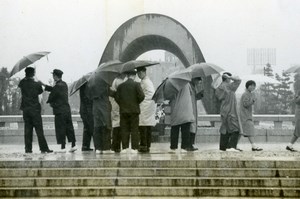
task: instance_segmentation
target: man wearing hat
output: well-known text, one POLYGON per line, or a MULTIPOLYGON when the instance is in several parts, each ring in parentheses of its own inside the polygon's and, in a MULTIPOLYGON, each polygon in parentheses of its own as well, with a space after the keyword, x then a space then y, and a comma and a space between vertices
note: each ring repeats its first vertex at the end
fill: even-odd
POLYGON ((145 96, 141 87, 139 83, 135 82, 134 80, 136 76, 136 70, 126 71, 125 73, 128 79, 123 83, 119 85, 115 94, 115 101, 119 104, 120 110, 120 125, 122 137, 122 141, 123 153, 129 148, 129 139, 131 136, 131 144, 133 153, 137 153, 139 148, 139 119, 140 109, 139 104, 143 101, 145 96))
POLYGON ((31 67, 27 67, 25 70, 25 77, 20 82, 18 86, 21 90, 22 98, 21 106, 20 108, 23 112, 23 117, 25 124, 24 132, 25 134, 25 153, 32 153, 32 146, 33 128, 35 128, 38 140, 40 151, 43 153, 50 153, 54 151, 49 149, 44 134, 41 113, 41 106, 39 102, 39 95, 43 92, 42 85, 34 80, 35 73, 35 69, 31 67))
POLYGON ((54 69, 52 73, 53 75, 53 80, 55 81, 55 85, 51 86, 43 84, 45 86, 45 90, 50 92, 49 97, 47 101, 52 108, 55 116, 55 130, 56 134, 57 144, 61 144, 61 150, 58 152, 66 152, 65 146, 66 144, 66 136, 68 141, 72 143, 71 147, 69 152, 73 152, 77 150, 75 142, 76 142, 73 124, 72 122, 71 111, 70 106, 68 100, 68 87, 66 82, 62 81, 62 76, 63 72, 58 69, 54 69))

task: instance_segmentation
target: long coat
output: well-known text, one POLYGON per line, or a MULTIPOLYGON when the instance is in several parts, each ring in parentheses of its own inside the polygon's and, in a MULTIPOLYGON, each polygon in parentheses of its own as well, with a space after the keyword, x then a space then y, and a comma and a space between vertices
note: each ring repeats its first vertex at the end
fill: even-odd
POLYGON ((296 107, 295 110, 295 127, 294 136, 299 137, 300 137, 300 89, 297 93, 297 94, 295 98, 296 107))
POLYGON ((139 126, 154 126, 156 123, 155 117, 156 109, 156 105, 152 98, 155 92, 155 90, 152 81, 146 76, 145 78, 141 80, 140 84, 142 89, 145 96, 144 100, 141 102, 140 107, 141 113, 139 116, 139 126))
POLYGON ((239 116, 237 110, 237 102, 235 93, 241 82, 241 80, 236 80, 230 83, 224 82, 220 83, 222 84, 216 89, 216 96, 221 102, 220 112, 221 118, 222 123, 219 131, 222 134, 237 132, 240 132, 241 128, 240 127, 239 116))
POLYGON ((244 135, 248 137, 250 137, 254 136, 254 131, 253 112, 253 105, 255 101, 255 95, 247 90, 243 94, 240 101, 240 116, 243 132, 244 135))
POLYGON ((186 123, 191 123, 190 128, 190 132, 192 133, 196 133, 197 131, 197 100, 202 99, 203 95, 202 91, 198 92, 196 88, 191 84, 189 83, 177 93, 173 99, 170 99, 171 115, 171 123, 170 121, 171 126, 173 126, 180 125, 186 123))
POLYGON ((110 89, 109 85, 103 80, 101 78, 98 82, 99 86, 97 87, 97 91, 96 93, 94 89, 88 89, 88 95, 91 100, 93 100, 93 105, 92 109, 94 120, 94 127, 96 128, 101 127, 105 127, 109 129, 113 128, 112 127, 111 120, 111 104, 109 98, 110 93, 110 89))

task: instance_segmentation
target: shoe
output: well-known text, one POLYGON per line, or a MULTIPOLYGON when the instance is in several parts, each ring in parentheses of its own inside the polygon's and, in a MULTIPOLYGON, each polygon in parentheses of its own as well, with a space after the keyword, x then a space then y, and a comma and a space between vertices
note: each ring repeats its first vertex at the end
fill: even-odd
POLYGON ((66 153, 66 149, 61 149, 57 151, 55 152, 57 153, 66 153))
POLYGON ((136 149, 131 149, 131 154, 138 154, 138 150, 136 149))
POLYGON ((96 149, 95 152, 97 154, 101 154, 104 153, 100 150, 96 149))
POLYGON ((186 152, 184 151, 188 152, 192 152, 198 150, 198 148, 193 148, 195 147, 191 148, 182 148, 183 151, 186 152))
POLYGON ((297 150, 292 147, 287 146, 286 149, 287 150, 293 152, 297 152, 297 150))
POLYGON ((32 153, 32 151, 25 151, 25 153, 32 153))
POLYGON ((262 151, 264 149, 257 147, 253 148, 252 147, 252 151, 262 151))
POLYGON ((41 153, 54 153, 52 152, 54 151, 49 149, 45 151, 41 151, 41 153))
POLYGON ((168 152, 168 153, 173 154, 177 153, 176 152, 176 149, 170 149, 168 152))
POLYGON ((102 151, 102 154, 114 154, 114 152, 110 150, 106 150, 102 151))
POLYGON ((85 151, 93 151, 93 149, 91 148, 83 148, 80 150, 85 151))
POLYGON ((75 145, 73 148, 72 146, 69 150, 69 152, 73 153, 74 152, 78 149, 77 148, 75 145))
POLYGON ((125 154, 128 153, 127 149, 124 149, 120 151, 121 154, 125 154))
POLYGON ((230 149, 226 149, 226 151, 231 152, 241 152, 241 151, 235 148, 228 148, 230 149))
POLYGON ((120 153, 122 151, 119 149, 115 149, 114 152, 116 153, 120 153))

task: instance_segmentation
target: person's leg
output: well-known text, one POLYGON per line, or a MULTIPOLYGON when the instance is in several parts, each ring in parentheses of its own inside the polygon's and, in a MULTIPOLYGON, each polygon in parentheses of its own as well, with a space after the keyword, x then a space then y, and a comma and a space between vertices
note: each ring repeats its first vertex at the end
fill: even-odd
POLYGON ((129 117, 128 119, 128 114, 120 114, 120 123, 121 135, 122 145, 122 149, 126 149, 129 148, 129 141, 130 131, 128 121, 129 117))
POLYGON ((90 144, 92 135, 90 133, 90 128, 86 117, 84 116, 80 117, 82 118, 83 126, 83 130, 82 145, 82 151, 88 151, 90 148, 90 144))
POLYGON ((98 127, 94 127, 94 131, 93 136, 94 146, 95 150, 101 150, 101 130, 102 130, 100 126, 98 127))
POLYGON ((33 132, 33 128, 32 119, 29 112, 27 111, 23 111, 24 126, 24 133, 25 149, 25 153, 32 153, 32 142, 33 132))
POLYGON ((55 129, 57 144, 61 144, 61 149, 65 149, 66 139, 66 124, 65 119, 63 115, 64 114, 56 114, 55 117, 55 129))
POLYGON ((51 149, 50 151, 46 140, 44 135, 42 119, 40 112, 33 112, 32 114, 33 127, 34 125, 35 129, 37 135, 39 147, 41 152, 53 152, 51 149))
POLYGON ((222 134, 221 132, 220 136, 219 149, 219 150, 226 151, 226 150, 228 147, 229 137, 229 133, 227 132, 226 134, 222 134))
POLYGON ((103 151, 106 150, 111 150, 111 130, 108 128, 104 126, 102 132, 102 139, 101 146, 103 147, 101 147, 103 151))
POLYGON ((191 134, 190 131, 190 127, 191 123, 186 123, 181 125, 181 135, 182 139, 181 146, 182 149, 186 149, 188 150, 192 149, 190 134, 191 134))
POLYGON ((76 142, 75 133, 72 120, 71 113, 67 113, 65 114, 66 126, 66 135, 69 143, 70 141, 72 144, 71 146, 72 148, 76 146, 76 142))
POLYGON ((240 137, 240 136, 239 132, 232 132, 234 133, 230 133, 229 138, 228 147, 226 148, 232 148, 236 149, 237 147, 238 141, 240 137))
POLYGON ((293 137, 292 137, 290 142, 287 146, 286 149, 293 152, 296 152, 297 150, 293 148, 293 144, 297 141, 298 137, 299 136, 293 135, 293 137))
POLYGON ((146 152, 147 148, 147 127, 145 126, 139 126, 140 140, 140 151, 142 152, 146 152))
POLYGON ((121 151, 121 138, 120 127, 116 127, 114 128, 113 129, 112 147, 112 150, 118 153, 119 152, 121 151))
POLYGON ((180 125, 175 125, 177 126, 171 126, 171 130, 170 141, 171 142, 170 145, 170 149, 176 149, 178 148, 178 144, 179 134, 180 125))
POLYGON ((152 139, 152 126, 147 126, 147 132, 146 130, 147 134, 147 137, 146 135, 147 140, 147 144, 146 142, 147 146, 147 152, 151 151, 150 150, 152 139))
POLYGON ((139 142, 140 140, 138 124, 139 126, 139 114, 131 114, 130 119, 131 135, 131 145, 133 150, 138 150, 139 148, 139 142))

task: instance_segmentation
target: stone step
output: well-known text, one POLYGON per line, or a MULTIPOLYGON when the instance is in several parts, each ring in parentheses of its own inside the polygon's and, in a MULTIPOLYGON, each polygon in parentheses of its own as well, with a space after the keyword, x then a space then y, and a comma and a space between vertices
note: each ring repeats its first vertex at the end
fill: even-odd
POLYGON ((16 168, 12 168, 6 169, 2 168, 0 171, 0 176, 3 177, 71 177, 116 177, 114 176, 123 177, 150 177, 154 176, 183 177, 231 177, 274 177, 300 177, 300 168, 281 168, 277 169, 261 168, 16 168))
POLYGON ((163 187, 159 186, 137 187, 117 187, 111 186, 113 187, 58 187, 50 188, 46 187, 32 188, 0 188, 0 197, 73 197, 77 196, 79 197, 102 196, 136 196, 156 196, 191 197, 209 196, 218 197, 222 196, 231 197, 244 197, 242 196, 251 197, 282 197, 286 198, 293 197, 300 197, 300 188, 283 188, 271 187, 273 188, 255 187, 251 188, 247 187, 182 187, 163 187))
MULTIPOLYGON (((25 164, 27 168, 121 168, 176 168, 299 168, 299 160, 245 160, 234 159, 230 160, 226 159, 218 160, 191 160, 185 161, 184 159, 180 160, 131 160, 109 159, 102 159, 98 160, 93 159, 91 160, 44 160, 4 161, 0 161, 0 168, 23 168, 25 164)), ((110 156, 107 158, 111 158, 110 156)))
MULTIPOLYGON (((136 197, 132 196, 127 197, 125 196, 113 196, 111 197, 101 197, 101 199, 173 199, 175 198, 173 197, 152 196, 151 197, 143 196, 136 197)), ((216 199, 214 198, 223 199, 241 199, 241 197, 219 197, 213 196, 215 197, 176 197, 175 199, 203 199, 203 198, 208 199, 216 199)), ((242 197, 242 199, 282 199, 282 197, 242 197)), ((86 197, 58 197, 61 199, 86 199, 86 197)), ((17 197, 17 199, 24 199, 28 199, 28 197, 17 197)), ((43 199, 53 199, 53 197, 43 197, 43 199)), ((32 199, 38 199, 41 197, 29 197, 32 199)), ((12 199, 12 198, 16 199, 15 197, 6 197, 6 199, 12 199)), ((298 198, 293 197, 289 197, 289 199, 300 199, 297 197, 298 198)), ((92 197, 91 196, 88 198, 100 198, 96 196, 92 197)))
POLYGON ((220 177, 75 177, 57 177, 59 178, 50 177, 44 178, 46 177, 33 178, 26 177, 22 178, 0 178, 0 184, 2 188, 7 187, 53 187, 51 188, 60 187, 74 187, 87 186, 92 187, 119 186, 140 186, 163 186, 173 188, 173 187, 184 186, 208 187, 212 186, 227 187, 233 187, 237 186, 242 187, 299 187, 300 183, 300 178, 264 178, 258 177, 250 178, 240 177, 236 178, 220 177))

